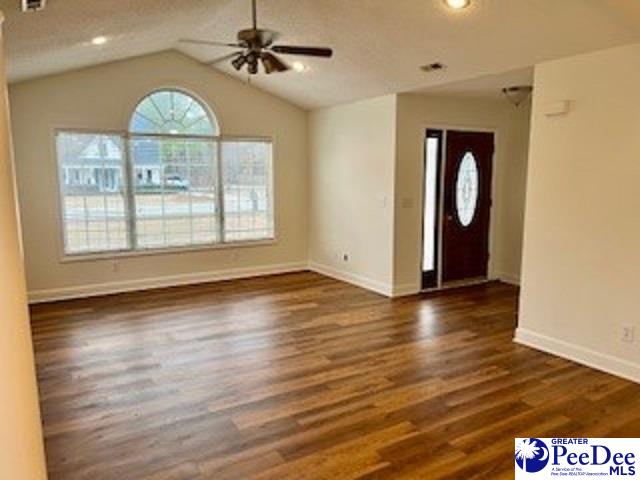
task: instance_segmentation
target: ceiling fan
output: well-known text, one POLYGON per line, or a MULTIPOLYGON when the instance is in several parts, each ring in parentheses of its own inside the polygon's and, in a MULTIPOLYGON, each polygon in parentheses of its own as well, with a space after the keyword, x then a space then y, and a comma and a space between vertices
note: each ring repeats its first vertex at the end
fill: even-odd
POLYGON ((330 58, 333 54, 332 49, 328 48, 297 46, 273 45, 279 36, 277 32, 267 29, 261 29, 257 27, 257 11, 256 0, 252 0, 252 14, 253 24, 252 28, 242 30, 237 33, 237 43, 229 43, 203 40, 187 39, 181 39, 180 42, 221 47, 238 48, 239 50, 206 63, 213 65, 230 59, 234 68, 239 71, 246 65, 249 74, 254 75, 258 73, 260 63, 262 63, 266 74, 288 71, 290 67, 274 54, 298 55, 330 58))

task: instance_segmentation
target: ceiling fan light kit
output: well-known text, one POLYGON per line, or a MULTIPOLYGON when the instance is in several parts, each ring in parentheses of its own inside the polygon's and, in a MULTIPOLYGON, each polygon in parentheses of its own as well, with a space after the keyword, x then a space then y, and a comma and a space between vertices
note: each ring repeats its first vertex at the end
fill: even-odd
POLYGON ((332 57, 333 53, 332 49, 323 47, 273 45, 279 35, 274 31, 267 29, 261 29, 257 27, 257 9, 256 0, 252 0, 252 14, 253 24, 252 28, 241 30, 237 35, 237 43, 230 43, 190 39, 180 39, 181 42, 194 44, 236 48, 241 49, 207 63, 214 65, 224 61, 231 60, 231 65, 239 72, 246 66, 249 75, 256 75, 259 71, 259 65, 262 64, 264 71, 267 75, 280 72, 286 72, 292 68, 275 54, 308 56, 326 58, 332 57))

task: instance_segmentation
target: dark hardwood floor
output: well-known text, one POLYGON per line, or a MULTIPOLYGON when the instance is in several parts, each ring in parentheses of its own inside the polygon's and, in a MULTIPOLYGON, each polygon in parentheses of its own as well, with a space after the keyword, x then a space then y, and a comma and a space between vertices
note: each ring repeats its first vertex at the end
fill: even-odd
POLYGON ((512 343, 516 290, 508 285, 494 284, 392 301, 310 272, 43 305, 31 308, 50 480, 225 479, 469 478, 512 479, 514 436, 640 436, 640 386, 512 343))

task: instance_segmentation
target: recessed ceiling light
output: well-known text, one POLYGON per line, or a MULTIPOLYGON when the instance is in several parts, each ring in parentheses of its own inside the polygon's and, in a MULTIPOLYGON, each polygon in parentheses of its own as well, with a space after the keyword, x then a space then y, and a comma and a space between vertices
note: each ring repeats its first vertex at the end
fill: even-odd
POLYGON ((301 73, 305 72, 309 70, 309 67, 303 63, 298 61, 294 62, 293 65, 292 65, 295 72, 301 73))
POLYGON ((472 0, 445 0, 445 3, 451 8, 457 10, 461 10, 466 8, 470 5, 471 1, 472 0))
POLYGON ((106 44, 108 40, 107 37, 103 36, 96 36, 98 37, 94 37, 91 41, 92 44, 98 46, 106 44))

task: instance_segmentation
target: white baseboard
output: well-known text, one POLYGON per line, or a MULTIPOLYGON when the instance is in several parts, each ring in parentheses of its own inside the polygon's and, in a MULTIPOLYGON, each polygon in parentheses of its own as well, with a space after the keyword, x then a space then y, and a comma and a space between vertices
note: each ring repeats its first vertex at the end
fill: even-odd
POLYGON ((314 262, 309 262, 308 269, 315 272, 344 282, 353 284, 360 287, 377 293, 387 297, 393 297, 393 289, 391 285, 359 275, 358 275, 314 262))
POLYGON ((245 278, 268 275, 297 272, 307 270, 307 262, 292 262, 292 263, 268 265, 261 267, 240 268, 160 277, 146 278, 98 284, 83 285, 53 289, 30 291, 28 295, 30 304, 34 304, 47 302, 90 297, 110 294, 186 285, 245 278))
POLYGON ((493 277, 502 282, 512 285, 519 286, 520 284, 520 277, 517 275, 509 273, 501 272, 496 272, 494 276, 493 277))
POLYGON ((640 364, 635 363, 616 357, 589 349, 575 344, 536 333, 519 327, 516 331, 514 341, 520 344, 555 355, 598 370, 638 383, 640 383, 640 364))
POLYGON ((402 297, 414 295, 418 294, 421 290, 420 286, 413 283, 409 284, 405 284, 397 285, 393 287, 393 298, 397 298, 402 297))

